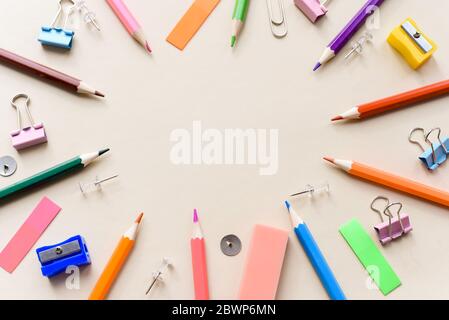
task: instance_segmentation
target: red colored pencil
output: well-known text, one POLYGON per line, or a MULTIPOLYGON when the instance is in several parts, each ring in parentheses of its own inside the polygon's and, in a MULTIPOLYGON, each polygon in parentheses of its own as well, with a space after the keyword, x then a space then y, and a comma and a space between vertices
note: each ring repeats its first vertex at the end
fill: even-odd
POLYGON ((205 247, 205 243, 201 228, 199 224, 199 220, 198 218, 197 211, 195 208, 193 219, 194 225, 194 229, 193 234, 191 240, 191 248, 192 260, 193 274, 195 293, 195 300, 209 300, 208 276, 207 271, 206 256, 205 247))
POLYGON ((30 73, 37 75, 38 77, 50 80, 78 93, 86 94, 90 94, 102 97, 104 97, 104 94, 94 89, 86 83, 78 79, 28 59, 20 56, 16 54, 0 48, 0 61, 7 63, 30 73))
POLYGON ((419 88, 382 99, 357 106, 333 118, 332 121, 351 119, 360 119, 370 117, 384 112, 409 106, 416 103, 432 99, 439 96, 444 95, 449 93, 449 80, 445 80, 440 82, 419 88))

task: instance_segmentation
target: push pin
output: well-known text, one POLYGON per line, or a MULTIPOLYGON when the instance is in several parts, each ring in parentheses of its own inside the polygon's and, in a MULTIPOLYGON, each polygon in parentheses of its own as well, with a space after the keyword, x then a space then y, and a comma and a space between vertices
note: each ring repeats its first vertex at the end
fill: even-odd
POLYGON ((241 250, 242 246, 241 241, 237 236, 233 235, 226 235, 221 241, 220 246, 223 253, 227 256, 235 256, 239 254, 241 250))
POLYGON ((91 191, 98 190, 102 189, 101 188, 102 183, 109 181, 118 177, 118 175, 116 175, 100 180, 97 175, 96 178, 94 182, 88 183, 82 184, 84 183, 79 183, 79 186, 82 193, 85 194, 91 191))
POLYGON ((294 194, 290 195, 290 197, 300 196, 306 194, 308 194, 310 198, 311 198, 316 195, 324 193, 329 193, 330 189, 330 187, 328 183, 326 182, 316 187, 311 185, 310 184, 306 185, 305 190, 302 191, 294 194))
POLYGON ((0 157, 0 176, 7 177, 8 177, 12 175, 16 172, 17 168, 17 163, 14 158, 13 158, 9 156, 3 156, 5 157, 0 157))
POLYGON ((368 31, 365 31, 361 38, 360 38, 356 41, 352 43, 352 49, 346 54, 345 59, 349 59, 353 56, 361 54, 363 52, 363 48, 365 44, 372 42, 372 41, 374 37, 372 33, 368 31))
POLYGON ((76 2, 76 8, 84 15, 83 19, 84 18, 85 23, 89 24, 89 23, 93 25, 99 32, 100 30, 100 28, 97 22, 96 21, 96 15, 92 10, 91 12, 87 6, 86 1, 82 0, 80 0, 76 2))
POLYGON ((147 295, 158 281, 162 282, 164 280, 163 277, 164 273, 169 269, 169 267, 173 266, 173 263, 171 259, 167 257, 164 257, 160 266, 154 273, 153 271, 153 280, 151 284, 146 293, 146 295, 147 295))

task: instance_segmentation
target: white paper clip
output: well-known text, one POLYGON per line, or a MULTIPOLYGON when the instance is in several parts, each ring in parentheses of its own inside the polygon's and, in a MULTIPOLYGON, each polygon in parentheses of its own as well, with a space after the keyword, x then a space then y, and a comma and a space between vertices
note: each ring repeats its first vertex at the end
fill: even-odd
POLYGON ((43 26, 39 35, 38 40, 44 45, 57 47, 67 49, 71 49, 74 35, 74 31, 67 29, 67 25, 68 19, 72 12, 76 4, 73 0, 59 0, 59 8, 57 13, 50 26, 43 26), (65 1, 69 1, 72 5, 68 10, 63 23, 62 27, 56 27, 57 22, 64 16, 64 10, 62 4, 65 1))
POLYGON ((287 23, 286 18, 283 2, 283 0, 266 0, 266 3, 268 12, 270 28, 272 33, 274 37, 279 38, 283 38, 287 35, 288 31, 287 23), (274 6, 273 2, 277 2, 277 7, 274 6))
POLYGON ((411 131, 409 137, 409 141, 414 144, 416 144, 422 149, 423 153, 418 157, 426 166, 429 170, 433 171, 435 170, 446 161, 449 155, 449 137, 441 138, 441 128, 435 128, 426 133, 423 128, 416 128, 411 131), (422 145, 418 140, 414 140, 413 136, 417 131, 422 132, 424 141, 431 146, 426 149, 422 145), (431 142, 430 137, 433 132, 438 132, 437 138, 438 142, 431 142))
POLYGON ((371 209, 375 212, 380 216, 382 223, 378 224, 374 228, 382 245, 384 245, 412 231, 413 229, 411 225, 409 216, 405 214, 400 215, 403 205, 398 202, 394 203, 390 203, 388 198, 383 196, 378 196, 372 201, 371 205, 371 209), (383 211, 375 208, 374 205, 378 200, 382 200, 386 201, 386 206, 383 211), (394 206, 398 206, 397 217, 393 217, 393 215, 389 210, 394 206), (384 222, 383 215, 388 216, 388 222, 384 222))

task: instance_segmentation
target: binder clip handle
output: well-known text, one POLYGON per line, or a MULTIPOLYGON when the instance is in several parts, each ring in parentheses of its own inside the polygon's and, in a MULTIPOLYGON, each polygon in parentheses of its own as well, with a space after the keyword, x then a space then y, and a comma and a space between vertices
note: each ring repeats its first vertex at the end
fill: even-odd
POLYGON ((401 218, 400 213, 403 207, 402 203, 398 202, 397 202, 389 204, 386 208, 385 208, 383 213, 387 216, 389 217, 389 232, 390 238, 392 235, 392 223, 393 215, 390 211, 390 208, 394 206, 398 206, 397 214, 398 220, 398 222, 401 228, 403 234, 405 233, 405 229, 402 223, 402 219, 401 218))
POLYGON ((34 127, 35 125, 33 118, 29 109, 30 97, 26 94, 21 93, 13 97, 11 101, 11 105, 17 110, 17 120, 18 130, 19 132, 23 129, 22 122, 21 110, 20 109, 16 103, 17 100, 22 98, 25 99, 25 107, 30 124, 34 127))
POLYGON ((436 131, 438 132, 437 138, 439 143, 443 148, 446 154, 448 154, 448 150, 443 142, 442 143, 441 136, 441 128, 437 127, 439 128, 434 128, 427 133, 425 137, 425 141, 431 145, 432 149, 432 154, 433 152, 435 163, 436 161, 436 152, 434 148, 434 144, 430 140, 429 138, 432 133, 436 131))
POLYGON ((69 16, 70 16, 73 10, 76 6, 76 2, 73 0, 60 0, 59 3, 59 7, 57 13, 52 22, 50 26, 52 28, 56 28, 55 26, 60 16, 64 14, 63 9, 63 5, 61 4, 65 1, 68 1, 73 4, 72 5, 69 9, 69 10, 66 16, 65 17, 63 25, 61 28, 64 29, 66 28, 69 16))
MULTIPOLYGON (((374 207, 374 204, 380 200, 384 200, 386 203, 386 207, 388 207, 390 203, 388 198, 384 196, 377 196, 372 202, 370 206, 371 209, 378 214, 382 222, 384 222, 383 215, 384 214, 385 214, 385 210, 382 211, 374 207)), ((391 213, 389 211, 389 214, 386 214, 389 217, 391 217, 391 213)))

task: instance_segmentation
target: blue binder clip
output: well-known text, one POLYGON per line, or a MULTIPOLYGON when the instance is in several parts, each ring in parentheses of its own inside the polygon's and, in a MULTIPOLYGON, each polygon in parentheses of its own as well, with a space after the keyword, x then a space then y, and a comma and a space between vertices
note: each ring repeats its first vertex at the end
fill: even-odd
POLYGON ((56 27, 56 25, 61 16, 64 16, 64 12, 62 2, 67 0, 59 0, 59 9, 53 21, 50 26, 42 26, 38 39, 43 45, 52 46, 67 49, 71 49, 75 32, 66 28, 69 16, 70 16, 76 4, 73 0, 69 0, 73 5, 69 9, 68 13, 65 17, 63 27, 56 27))
POLYGON ((429 170, 434 171, 448 159, 449 151, 449 137, 441 138, 441 128, 435 128, 426 133, 423 128, 416 128, 411 131, 409 137, 409 141, 414 144, 416 144, 422 149, 423 153, 418 157, 426 166, 429 170), (419 141, 413 139, 414 132, 422 132, 425 142, 429 144, 432 147, 425 149, 419 141), (437 138, 438 142, 432 142, 430 139, 430 135, 434 132, 438 132, 437 138))
POLYGON ((84 238, 78 235, 58 244, 38 248, 36 251, 39 260, 41 264, 41 269, 43 276, 52 277, 60 273, 65 271, 68 266, 81 266, 91 264, 91 260, 84 238))

